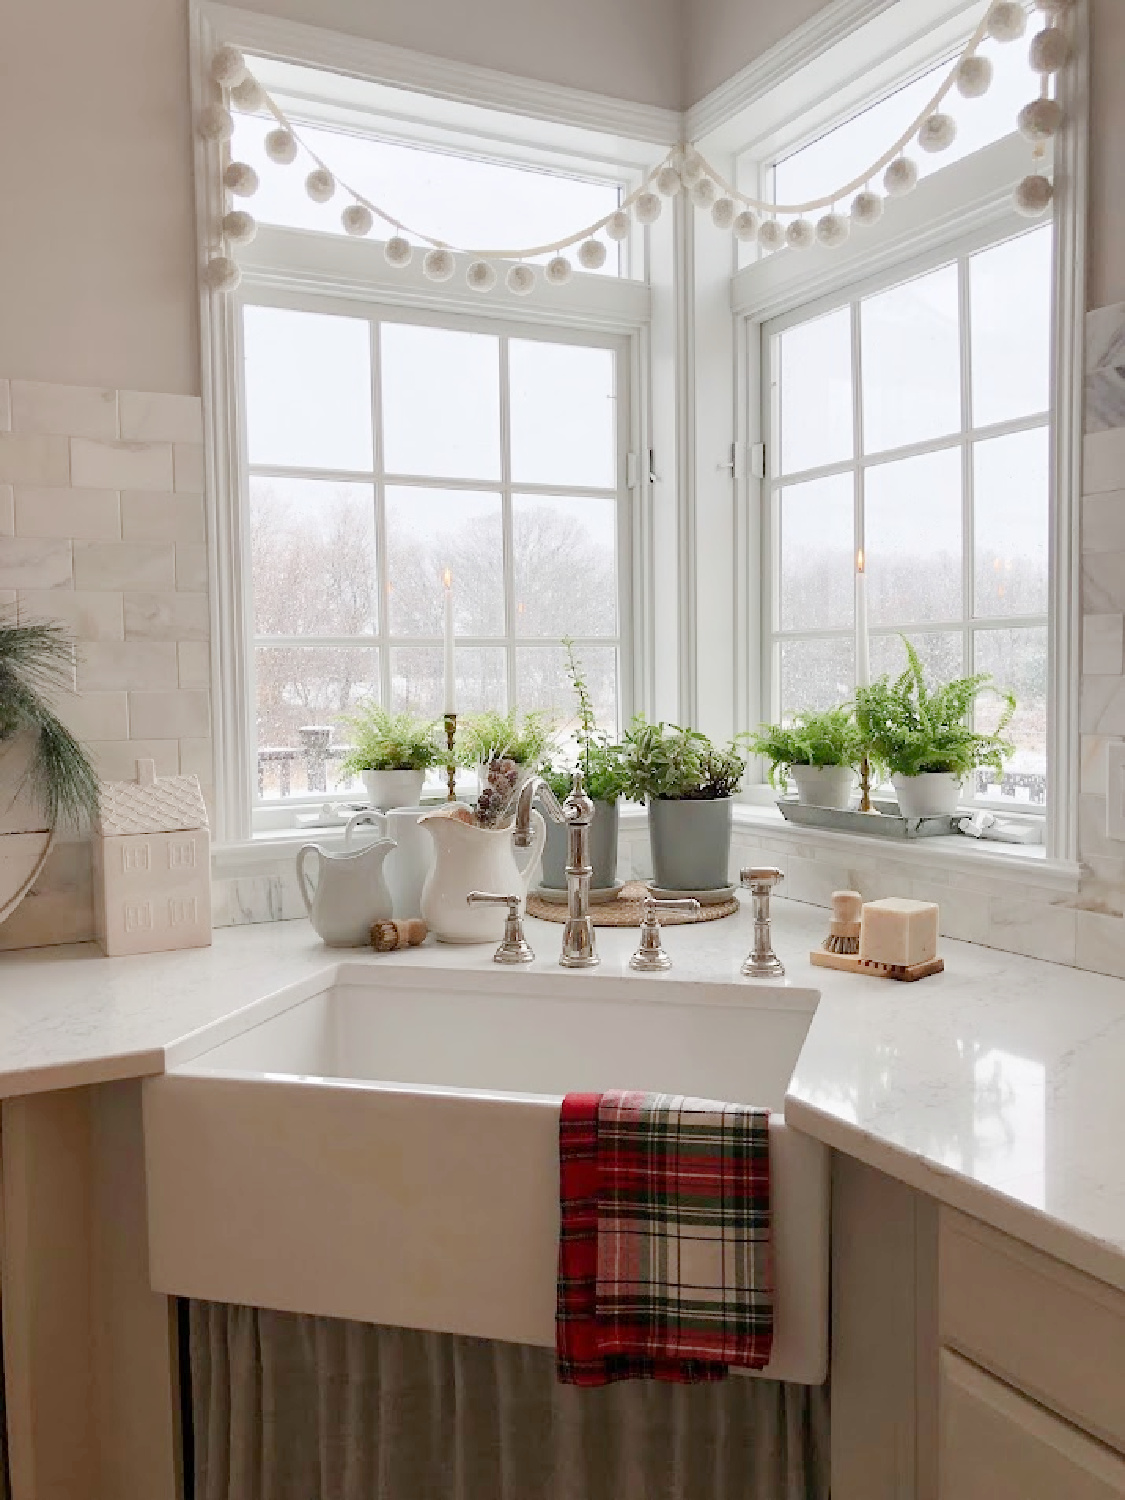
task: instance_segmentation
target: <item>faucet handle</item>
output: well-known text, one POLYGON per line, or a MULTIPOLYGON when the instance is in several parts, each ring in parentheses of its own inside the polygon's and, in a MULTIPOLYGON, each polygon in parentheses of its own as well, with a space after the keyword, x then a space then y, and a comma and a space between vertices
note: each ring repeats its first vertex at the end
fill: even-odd
POLYGON ((657 913, 658 909, 697 912, 701 909, 699 901, 694 898, 674 899, 657 899, 650 894, 643 897, 643 917, 641 925, 639 946, 629 960, 630 968, 642 972, 661 972, 671 968, 671 959, 663 947, 657 913))
POLYGON ((467 904, 483 904, 506 905, 508 909, 502 942, 494 954, 494 961, 503 964, 519 964, 532 962, 535 956, 524 935, 521 911, 522 897, 518 895, 505 895, 472 891, 466 896, 467 904))
POLYGON ((751 890, 755 894, 767 894, 784 879, 783 871, 774 867, 752 867, 740 871, 740 883, 751 890))

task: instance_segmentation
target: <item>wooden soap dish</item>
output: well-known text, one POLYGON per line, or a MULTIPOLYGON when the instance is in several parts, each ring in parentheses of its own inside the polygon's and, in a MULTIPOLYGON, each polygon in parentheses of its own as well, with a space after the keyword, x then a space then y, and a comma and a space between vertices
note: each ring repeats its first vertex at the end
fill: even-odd
POLYGON ((944 960, 939 956, 925 962, 911 965, 890 965, 863 958, 858 955, 834 953, 818 949, 810 952, 810 961, 813 966, 892 979, 904 982, 912 982, 944 971, 944 960))

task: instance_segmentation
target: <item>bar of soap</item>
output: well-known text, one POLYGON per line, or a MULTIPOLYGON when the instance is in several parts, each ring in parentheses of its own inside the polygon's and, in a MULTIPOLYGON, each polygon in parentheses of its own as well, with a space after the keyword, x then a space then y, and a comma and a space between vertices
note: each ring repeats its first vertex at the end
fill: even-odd
POLYGON ((937 904, 901 898, 888 898, 863 904, 862 908, 859 958, 886 965, 907 966, 926 962, 936 957, 940 909, 937 904))

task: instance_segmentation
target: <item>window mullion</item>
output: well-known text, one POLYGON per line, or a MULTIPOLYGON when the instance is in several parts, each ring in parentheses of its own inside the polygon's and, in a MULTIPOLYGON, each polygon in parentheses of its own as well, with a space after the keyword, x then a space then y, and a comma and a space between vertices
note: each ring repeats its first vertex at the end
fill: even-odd
POLYGON ((967 626, 962 633, 963 672, 972 673, 975 656, 975 644, 970 626, 975 616, 975 534, 972 371, 970 269, 968 257, 960 257, 958 265, 959 339, 961 389, 962 469, 962 614, 967 626))
POLYGON ((378 661, 380 700, 386 709, 391 707, 391 682, 389 642, 390 631, 387 616, 389 604, 386 510, 386 490, 384 472, 384 440, 382 414, 381 324, 376 318, 369 323, 371 343, 373 458, 375 471, 374 492, 376 545, 376 587, 377 591, 376 634, 379 644, 378 661))
POLYGON ((511 462, 510 339, 507 334, 501 334, 499 344, 502 529, 504 597, 504 622, 506 657, 507 696, 509 710, 516 705, 518 688, 516 668, 515 631, 516 602, 515 597, 513 510, 511 462))
MULTIPOLYGON (((863 407, 862 321, 860 300, 856 299, 850 303, 853 404, 853 445, 855 462, 853 486, 854 536, 854 553, 863 550, 865 567, 867 567, 867 554, 865 504, 865 477, 863 407)), ((853 656, 853 684, 857 681, 858 663, 853 656)), ((853 642, 855 638, 856 622, 853 615, 853 642)))

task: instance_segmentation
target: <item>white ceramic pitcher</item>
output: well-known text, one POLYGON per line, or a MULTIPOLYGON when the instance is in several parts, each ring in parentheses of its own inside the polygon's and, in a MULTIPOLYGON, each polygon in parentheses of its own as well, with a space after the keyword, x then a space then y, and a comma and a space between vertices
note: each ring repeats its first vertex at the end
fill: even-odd
POLYGON ((313 928, 326 945, 344 947, 368 945, 372 925, 377 921, 389 919, 392 914, 392 902, 383 871, 383 862, 395 846, 391 840, 385 839, 348 852, 332 855, 316 844, 305 844, 297 854, 296 869, 299 888, 313 928), (317 866, 315 886, 310 880, 307 864, 315 856, 317 866))
POLYGON ((503 934, 506 908, 481 904, 470 905, 466 898, 471 890, 502 895, 517 894, 525 901, 529 882, 538 864, 546 838, 546 825, 540 812, 532 810, 533 842, 521 867, 515 859, 512 828, 483 828, 443 813, 430 813, 419 821, 433 839, 435 858, 424 885, 421 900, 421 915, 439 941, 450 943, 498 943, 503 934))
POLYGON ((353 841, 353 832, 369 825, 379 829, 383 836, 392 840, 396 847, 385 863, 384 873, 391 896, 394 916, 400 920, 420 917, 422 889, 433 858, 433 842, 421 825, 421 820, 432 810, 419 806, 404 806, 382 811, 371 810, 358 813, 349 820, 345 832, 345 845, 353 841))

